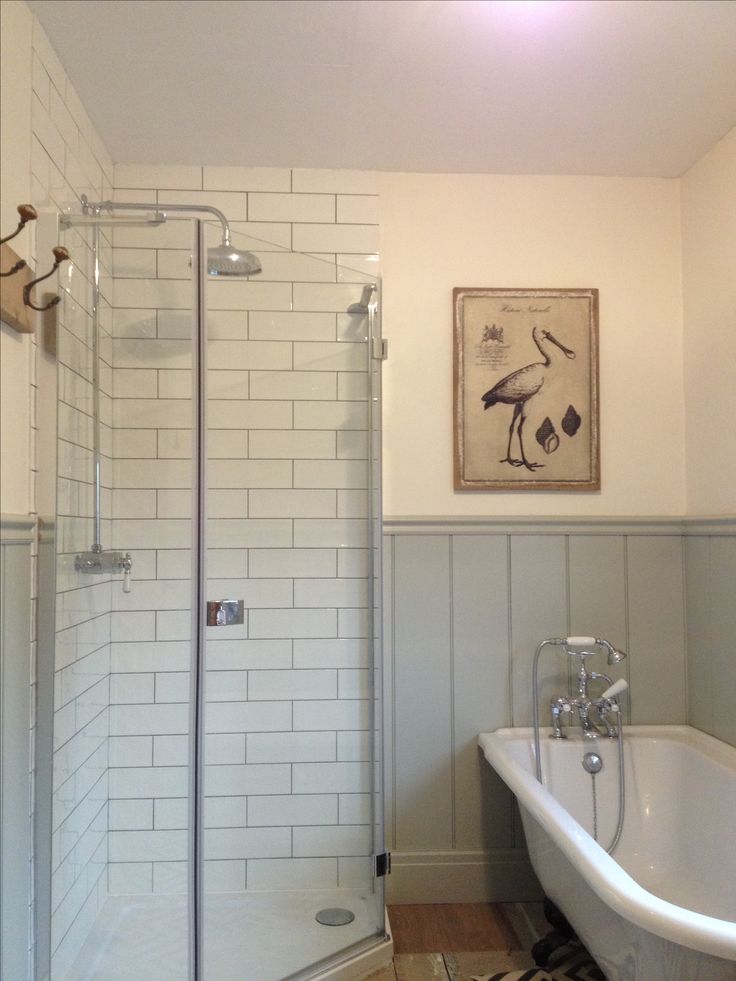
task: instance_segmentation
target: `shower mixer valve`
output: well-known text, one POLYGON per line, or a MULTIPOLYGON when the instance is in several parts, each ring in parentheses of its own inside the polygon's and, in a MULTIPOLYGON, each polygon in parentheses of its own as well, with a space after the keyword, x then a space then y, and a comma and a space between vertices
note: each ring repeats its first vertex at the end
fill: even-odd
POLYGON ((128 552, 124 553, 117 550, 93 550, 78 554, 75 559, 75 570, 83 574, 96 575, 123 573, 123 591, 127 593, 131 591, 132 555, 128 552))

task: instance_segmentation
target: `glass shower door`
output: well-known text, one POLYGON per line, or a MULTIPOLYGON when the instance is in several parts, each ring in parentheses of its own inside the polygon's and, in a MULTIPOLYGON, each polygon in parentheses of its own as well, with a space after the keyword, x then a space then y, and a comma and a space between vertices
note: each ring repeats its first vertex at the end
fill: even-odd
POLYGON ((378 372, 367 330, 376 320, 360 302, 368 276, 317 258, 245 241, 234 244, 256 250, 264 266, 261 278, 247 282, 208 281, 207 410, 207 609, 205 669, 204 824, 204 981, 271 981, 313 977, 329 963, 375 943, 384 934, 383 880, 374 876, 374 855, 382 849, 381 800, 375 737, 380 728, 377 695, 372 577, 377 547, 370 511, 378 493, 371 425, 377 430, 378 397, 370 377, 378 372))

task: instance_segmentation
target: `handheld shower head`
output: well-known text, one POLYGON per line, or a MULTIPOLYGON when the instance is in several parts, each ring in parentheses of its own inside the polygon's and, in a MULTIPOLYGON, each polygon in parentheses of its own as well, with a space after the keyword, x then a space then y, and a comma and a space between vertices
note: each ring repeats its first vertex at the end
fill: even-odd
POLYGON ((607 649, 607 663, 611 665, 619 663, 627 657, 626 653, 613 647, 607 640, 600 638, 595 641, 607 649))

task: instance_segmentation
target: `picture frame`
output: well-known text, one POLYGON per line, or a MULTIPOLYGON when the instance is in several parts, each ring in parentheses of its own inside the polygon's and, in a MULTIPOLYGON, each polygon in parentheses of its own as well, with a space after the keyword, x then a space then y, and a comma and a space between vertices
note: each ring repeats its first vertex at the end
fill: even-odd
POLYGON ((480 288, 457 287, 453 291, 454 371, 454 488, 459 491, 520 490, 600 491, 598 372, 598 290, 581 288, 562 289, 480 288))

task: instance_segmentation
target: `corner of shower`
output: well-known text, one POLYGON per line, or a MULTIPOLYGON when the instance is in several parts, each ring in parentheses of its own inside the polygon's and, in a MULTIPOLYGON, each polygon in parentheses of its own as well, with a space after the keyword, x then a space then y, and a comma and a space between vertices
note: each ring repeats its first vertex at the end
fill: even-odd
POLYGON ((38 907, 36 981, 81 981, 92 962, 115 964, 116 977, 137 976, 142 957, 152 981, 269 981, 354 978, 391 958, 384 925, 383 838, 381 642, 380 401, 380 282, 325 260, 247 238, 209 206, 117 205, 106 201, 60 221, 78 247, 63 284, 56 362, 59 413, 54 541, 46 563, 55 575, 55 611, 47 615, 45 678, 39 689, 41 802, 36 831, 38 907), (213 268, 213 253, 225 246, 249 266, 233 277, 213 268), (217 227, 166 212, 214 213, 217 227), (264 268, 255 293, 245 277, 255 273, 254 261, 264 268), (206 621, 208 602, 222 613, 206 621))

